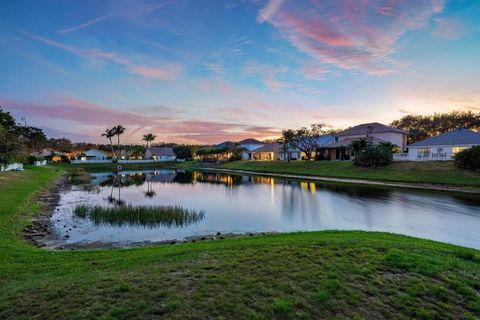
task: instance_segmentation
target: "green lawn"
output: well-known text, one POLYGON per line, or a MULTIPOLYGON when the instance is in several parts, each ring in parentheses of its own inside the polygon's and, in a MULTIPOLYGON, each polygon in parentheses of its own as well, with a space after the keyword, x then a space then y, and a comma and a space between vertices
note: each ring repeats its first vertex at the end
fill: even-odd
POLYGON ((474 319, 480 317, 480 251, 472 250, 413 238, 381 233, 349 232, 320 232, 285 234, 123 250, 59 251, 48 251, 31 247, 21 239, 21 231, 28 219, 38 208, 32 200, 32 194, 44 188, 49 180, 61 173, 61 167, 28 168, 25 172, 0 174, 0 319, 26 318, 47 319, 280 319, 356 318, 439 319, 463 318, 474 319))
POLYGON ((108 163, 104 164, 100 163, 92 164, 77 164, 73 165, 68 163, 63 163, 55 164, 54 166, 61 169, 70 170, 81 169, 90 172, 100 172, 117 171, 117 166, 121 165, 123 170, 140 170, 168 168, 193 169, 196 167, 193 161, 189 161, 184 163, 180 163, 172 161, 168 162, 148 163, 138 163, 122 164, 108 163))
POLYGON ((394 162, 387 166, 378 168, 365 168, 354 166, 352 162, 348 161, 319 161, 313 162, 297 161, 293 161, 289 163, 285 161, 236 161, 217 165, 216 167, 220 168, 267 172, 272 173, 285 173, 317 176, 346 178, 380 180, 398 182, 442 184, 460 186, 480 187, 480 173, 457 168, 453 164, 453 162, 394 162))

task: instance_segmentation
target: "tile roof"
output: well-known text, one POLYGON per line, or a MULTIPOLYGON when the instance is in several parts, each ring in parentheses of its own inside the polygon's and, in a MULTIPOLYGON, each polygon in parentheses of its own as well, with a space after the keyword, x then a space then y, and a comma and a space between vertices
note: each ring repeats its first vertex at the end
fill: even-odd
POLYGON ((386 125, 379 123, 376 122, 372 123, 368 123, 355 126, 351 128, 345 130, 337 134, 337 136, 342 137, 340 136, 355 135, 362 135, 362 134, 366 135, 370 126, 372 129, 372 133, 393 132, 402 133, 406 134, 407 132, 401 129, 390 127, 386 125))
MULTIPOLYGON (((330 144, 324 145, 323 148, 337 148, 346 147, 352 142, 356 140, 360 140, 357 138, 347 138, 330 144)), ((374 137, 372 137, 372 142, 375 146, 375 144, 379 144, 381 142, 385 142, 384 140, 374 137)))
POLYGON ((270 144, 266 144, 263 146, 259 148, 252 151, 250 152, 254 153, 269 152, 279 152, 281 148, 281 145, 276 143, 272 143, 270 144))
POLYGON ((447 145, 451 146, 458 145, 480 145, 480 133, 470 130, 464 128, 444 133, 435 137, 429 138, 409 145, 409 147, 414 146, 422 146, 443 145, 447 145))

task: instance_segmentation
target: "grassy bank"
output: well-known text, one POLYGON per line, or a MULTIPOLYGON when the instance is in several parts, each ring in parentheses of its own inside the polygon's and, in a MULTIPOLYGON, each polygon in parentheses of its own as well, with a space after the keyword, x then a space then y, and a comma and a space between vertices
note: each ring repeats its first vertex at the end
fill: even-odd
POLYGON ((352 162, 348 161, 318 161, 314 162, 294 161, 289 163, 285 161, 236 161, 218 165, 215 167, 227 169, 244 170, 260 172, 281 173, 342 178, 346 178, 376 180, 397 182, 439 184, 457 186, 480 187, 480 173, 457 168, 453 164, 453 162, 394 162, 388 166, 377 168, 364 168, 354 166, 352 162))
POLYGON ((325 232, 299 233, 123 250, 71 251, 47 251, 31 247, 20 239, 20 233, 27 220, 38 208, 31 200, 31 194, 44 188, 48 181, 61 173, 56 167, 26 169, 25 173, 0 173, 0 318, 75 319, 153 319, 157 318, 180 319, 280 319, 343 318, 473 318, 480 317, 480 252, 448 245, 406 237, 381 233, 347 232, 325 232))
POLYGON ((135 163, 119 164, 109 163, 101 164, 103 163, 89 164, 77 164, 73 165, 68 163, 63 163, 55 164, 54 166, 61 169, 66 170, 74 170, 79 169, 84 170, 90 172, 110 172, 117 171, 117 166, 122 166, 122 170, 140 170, 157 169, 168 168, 191 169, 195 169, 195 164, 191 161, 183 163, 179 163, 172 161, 168 162, 148 163, 135 163))
MULTIPOLYGON (((206 167, 261 172, 293 174, 337 178, 362 179, 395 182, 430 184, 458 186, 472 188, 480 188, 480 173, 472 171, 456 168, 452 162, 394 162, 388 166, 377 168, 364 168, 355 166, 349 161, 318 161, 314 162, 296 161, 289 162, 283 161, 237 161, 213 165, 198 165, 191 161, 184 163, 166 162, 151 164, 122 164, 124 170, 160 169, 165 168, 174 168, 190 170, 201 169, 206 167)), ((117 164, 85 164, 79 165, 61 164, 56 167, 66 170, 82 169, 89 172, 116 171, 117 164)))

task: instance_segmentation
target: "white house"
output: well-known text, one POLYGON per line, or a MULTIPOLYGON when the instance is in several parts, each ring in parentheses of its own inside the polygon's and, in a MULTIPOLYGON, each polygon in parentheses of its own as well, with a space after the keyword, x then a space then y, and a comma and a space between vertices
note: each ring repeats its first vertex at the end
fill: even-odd
POLYGON ((380 123, 375 122, 373 123, 368 123, 359 125, 345 130, 337 134, 337 141, 324 146, 326 150, 326 157, 332 160, 349 160, 352 156, 348 148, 352 141, 364 138, 370 138, 373 144, 378 144, 382 142, 389 142, 399 147, 402 151, 406 150, 407 132, 403 130, 384 125, 380 123))
POLYGON ((80 156, 80 160, 107 160, 108 157, 107 153, 104 152, 96 149, 92 149, 85 152, 84 155, 80 156))
POLYGON ((280 155, 281 145, 277 143, 267 143, 260 147, 251 151, 245 151, 243 154, 247 156, 242 156, 243 158, 247 158, 250 160, 258 160, 269 161, 278 160, 280 159, 280 155))
POLYGON ((250 151, 252 151, 260 148, 264 146, 266 144, 255 139, 251 139, 246 139, 239 142, 238 143, 238 144, 240 148, 245 150, 242 154, 242 159, 245 160, 249 160, 251 159, 251 155, 250 151))
POLYGON ((442 160, 444 161, 453 160, 457 153, 476 145, 480 145, 480 133, 465 129, 458 129, 453 131, 447 132, 438 136, 426 139, 415 143, 408 146, 408 161, 435 161, 442 160))
POLYGON ((173 150, 173 148, 169 147, 164 147, 152 146, 147 149, 145 153, 145 159, 152 159, 160 161, 173 161, 177 158, 173 150))
POLYGON ((79 156, 77 160, 72 160, 71 162, 72 164, 91 163, 110 163, 113 161, 109 159, 108 158, 108 154, 102 151, 96 149, 92 149, 85 152, 79 156))

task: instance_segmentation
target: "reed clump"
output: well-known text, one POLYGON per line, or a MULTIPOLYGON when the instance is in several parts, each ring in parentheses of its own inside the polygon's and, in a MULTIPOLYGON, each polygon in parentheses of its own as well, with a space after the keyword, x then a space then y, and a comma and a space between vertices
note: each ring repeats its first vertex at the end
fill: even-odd
POLYGON ((184 227, 202 221, 205 215, 204 211, 199 211, 185 208, 178 206, 134 206, 130 204, 111 207, 84 205, 75 206, 74 212, 76 216, 83 218, 89 218, 96 224, 107 224, 115 226, 123 226, 127 225, 132 226, 157 227, 157 226, 176 227, 184 227))

